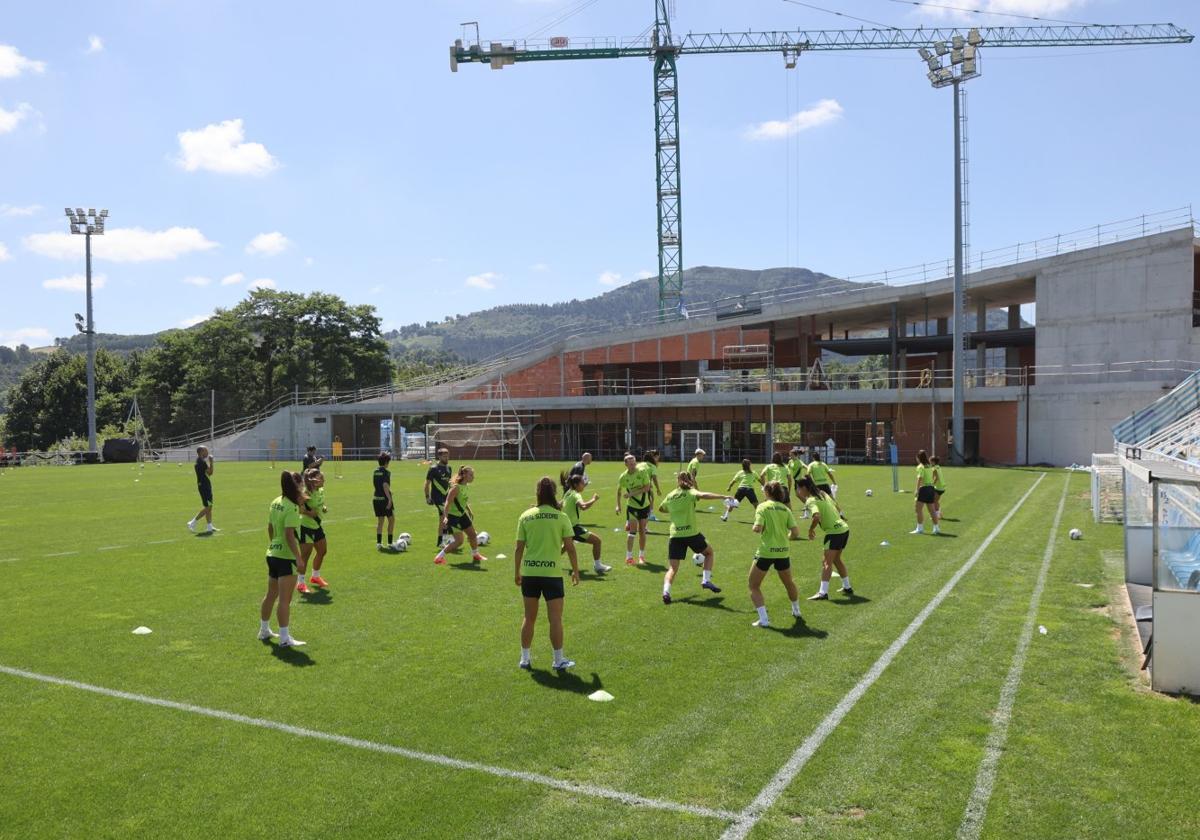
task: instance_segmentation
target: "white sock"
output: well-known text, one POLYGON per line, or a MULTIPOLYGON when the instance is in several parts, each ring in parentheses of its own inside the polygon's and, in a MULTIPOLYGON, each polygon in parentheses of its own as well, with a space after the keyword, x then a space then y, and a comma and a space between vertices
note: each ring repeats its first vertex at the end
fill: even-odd
POLYGON ((196 520, 196 517, 193 517, 193 518, 189 520, 188 524, 195 524, 196 520))
POLYGON ((793 616, 798 617, 800 616, 800 606, 799 601, 792 601, 791 604, 792 612, 793 616))
POLYGON ((702 571, 702 583, 711 583, 712 571, 707 569, 702 571))
POLYGON ((260 620, 260 633, 270 633, 270 625, 268 620, 260 620))
POLYGON ((756 608, 759 618, 760 623, 764 625, 768 623, 768 616, 767 609, 765 605, 756 608))
POLYGON ((289 627, 285 626, 279 626, 279 633, 281 640, 286 640, 290 639, 289 627))
POLYGON ((663 595, 669 595, 671 591, 671 586, 672 584, 668 582, 664 582, 663 589, 663 595))
POLYGON ((303 584, 304 584, 306 578, 305 574, 299 574, 298 577, 298 583, 303 584))
POLYGON ((631 549, 627 549, 626 555, 626 559, 628 560, 633 558, 633 554, 631 549))
POLYGON ((638 555, 639 559, 640 559, 644 560, 645 556, 645 554, 644 549, 640 549, 638 555))
POLYGON ((523 663, 529 663, 531 660, 531 652, 529 648, 521 648, 521 657, 520 661, 523 663))
POLYGON ((553 653, 554 659, 554 663, 557 664, 561 663, 565 658, 563 654, 563 649, 554 649, 553 653))
POLYGON ((821 594, 827 594, 829 589, 829 581, 823 579, 820 584, 820 588, 819 590, 821 594))
POLYGON ((915 530, 918 532, 923 532, 924 528, 922 523, 918 523, 916 526, 915 530))
POLYGON ((848 576, 842 578, 842 585, 843 589, 848 589, 852 588, 851 585, 850 580, 848 576))
POLYGON ((207 529, 210 531, 215 530, 213 523, 209 522, 207 525, 207 529))
POLYGON ((437 553, 436 557, 439 558, 444 558, 445 550, 443 549, 437 553))

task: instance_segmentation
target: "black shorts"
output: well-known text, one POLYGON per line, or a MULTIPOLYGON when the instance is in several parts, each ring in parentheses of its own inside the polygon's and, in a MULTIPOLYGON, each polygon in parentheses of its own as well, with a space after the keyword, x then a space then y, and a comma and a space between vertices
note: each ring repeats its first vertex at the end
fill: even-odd
POLYGON ((945 490, 939 490, 935 488, 935 495, 936 499, 940 500, 941 496, 945 494, 945 490))
POLYGON ((522 576, 521 588, 523 597, 530 598, 544 598, 547 602, 563 598, 565 593, 564 580, 561 576, 553 577, 531 576, 522 576))
POLYGON ((444 508, 445 502, 445 498, 439 499, 436 495, 431 497, 429 504, 436 507, 439 511, 439 515, 444 508))
POLYGON ((650 514, 651 510, 649 506, 642 508, 635 507, 631 505, 627 505, 626 511, 627 519, 643 520, 647 520, 650 514))
POLYGON ((198 491, 201 501, 203 507, 211 507, 213 504, 213 491, 211 486, 203 485, 198 486, 198 491))
POLYGON ((302 545, 307 542, 315 544, 325 540, 326 536, 323 527, 319 526, 314 529, 301 525, 299 541, 302 545))
POLYGON ((844 549, 848 542, 851 533, 848 531, 838 534, 826 534, 824 538, 824 542, 827 549, 839 551, 844 549))
POLYGON ((936 493, 932 485, 926 485, 919 488, 917 496, 917 503, 933 503, 936 499, 936 493))
POLYGON ((266 556, 269 577, 273 579, 295 575, 296 574, 294 558, 281 558, 266 556))
POLYGON ((755 490, 751 487, 747 487, 743 486, 738 488, 735 494, 735 500, 740 501, 743 499, 749 499, 752 504, 757 508, 758 502, 755 490))
POLYGON ((770 558, 755 556, 755 566, 761 571, 766 572, 773 568, 779 571, 789 570, 790 566, 790 557, 770 558))
POLYGON ((584 543, 588 542, 590 534, 586 529, 576 524, 573 528, 573 540, 579 542, 584 543))
POLYGON ((832 486, 829 484, 817 484, 816 487, 828 496, 832 498, 833 496, 832 486))
POLYGON ((378 517, 393 516, 394 514, 393 505, 389 503, 387 499, 373 499, 374 516, 378 517))
POLYGON ((669 539, 668 550, 668 558, 675 561, 684 559, 690 550, 701 554, 709 547, 703 534, 699 534, 683 537, 673 537, 669 539))
POLYGON ((472 521, 469 516, 465 515, 459 516, 450 515, 447 519, 447 527, 448 531, 465 531, 472 527, 472 521))

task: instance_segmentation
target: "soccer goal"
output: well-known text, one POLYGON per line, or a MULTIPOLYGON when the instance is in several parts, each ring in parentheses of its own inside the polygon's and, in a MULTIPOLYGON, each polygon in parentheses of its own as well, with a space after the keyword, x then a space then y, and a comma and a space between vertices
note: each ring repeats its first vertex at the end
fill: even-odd
POLYGON ((506 419, 480 422, 458 423, 428 423, 425 428, 425 445, 430 454, 440 445, 457 448, 473 446, 477 449, 527 445, 528 432, 524 424, 517 420, 506 419))
POLYGON ((680 464, 689 461, 696 449, 703 449, 709 458, 715 458, 715 430, 680 430, 680 464))

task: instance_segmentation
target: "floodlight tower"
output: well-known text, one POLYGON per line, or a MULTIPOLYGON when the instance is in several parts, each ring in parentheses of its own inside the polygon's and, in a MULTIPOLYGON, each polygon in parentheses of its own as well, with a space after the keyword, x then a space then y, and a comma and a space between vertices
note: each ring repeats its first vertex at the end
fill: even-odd
POLYGON ((65 211, 72 234, 85 236, 86 306, 86 320, 79 314, 75 315, 77 330, 86 335, 86 343, 88 446, 88 460, 93 463, 98 459, 95 404, 95 358, 93 308, 93 294, 91 260, 91 235, 104 235, 104 227, 109 211, 103 208, 99 213, 89 208, 85 214, 83 208, 68 208, 65 211))
POLYGON ((951 87, 953 92, 954 155, 954 243, 953 323, 951 448, 950 455, 953 464, 960 465, 964 462, 963 442, 964 430, 964 366, 966 359, 964 283, 964 207, 963 188, 964 176, 962 112, 963 83, 980 76, 978 47, 982 40, 979 30, 972 27, 965 37, 956 33, 948 44, 944 41, 935 41, 932 52, 924 46, 917 51, 928 67, 927 76, 934 88, 951 87), (944 63, 948 54, 949 64, 944 63))

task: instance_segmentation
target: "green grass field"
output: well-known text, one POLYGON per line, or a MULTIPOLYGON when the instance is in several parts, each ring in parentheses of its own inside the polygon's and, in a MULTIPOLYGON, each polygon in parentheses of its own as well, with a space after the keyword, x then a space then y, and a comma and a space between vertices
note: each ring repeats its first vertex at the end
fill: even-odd
MULTIPOLYGON (((626 567, 612 502, 618 465, 596 463, 588 471, 603 500, 590 513, 614 571, 600 579, 588 570, 566 599, 566 651, 579 665, 566 676, 553 673, 544 617, 535 638, 533 673, 518 671, 520 604, 510 561, 516 516, 532 502, 534 479, 563 465, 480 462, 472 496, 478 526, 494 535, 482 570, 463 555, 444 568, 432 565, 434 514, 420 502, 423 468, 407 462, 392 469, 399 527, 417 539, 405 555, 375 552, 368 464, 351 464, 328 482, 329 590, 294 603, 292 628, 308 647, 290 651, 256 641, 258 603, 265 585, 265 511, 279 486, 269 465, 218 463, 214 479, 218 536, 193 537, 183 525, 198 506, 190 465, 29 468, 0 473, 0 569, 5 583, 0 627, 0 837, 721 837, 840 703, 844 711, 800 770, 747 826, 751 837, 952 837, 959 830, 1027 614, 1059 501, 1067 496, 1047 580, 1032 638, 982 831, 985 838, 1176 837, 1200 835, 1200 816, 1189 768, 1200 736, 1200 705, 1150 694, 1136 676, 1127 629, 1116 620, 1121 529, 1090 524, 1087 477, 1049 471, 1015 513, 1040 471, 966 469, 950 471, 943 538, 910 536, 912 496, 892 494, 890 469, 839 468, 840 495, 853 531, 846 558, 858 598, 804 604, 804 623, 792 625, 783 588, 773 576, 764 585, 775 629, 757 630, 744 582, 755 543, 745 505, 727 524, 705 511, 701 526, 716 550, 717 596, 699 589, 699 570, 686 561, 668 607, 659 599, 666 552, 665 523, 652 524, 647 568, 626 567), (843 700, 1010 513, 1007 524, 847 712, 843 700), (14 669, 142 697, 116 696, 12 673, 14 669), (386 749, 396 747, 489 767, 454 766, 386 749), (253 721, 146 703, 146 697, 246 717, 253 721), (338 741, 267 727, 264 721, 359 741, 338 741), (495 768, 542 775, 546 780, 500 776, 495 768), (600 686, 616 697, 607 704, 587 699, 600 686), (1068 528, 1083 527, 1084 541, 1068 541, 1068 528)), ((791 553, 802 596, 817 588, 820 544, 800 542, 791 553)), ((734 466, 704 465, 702 488, 723 490, 734 466)))

